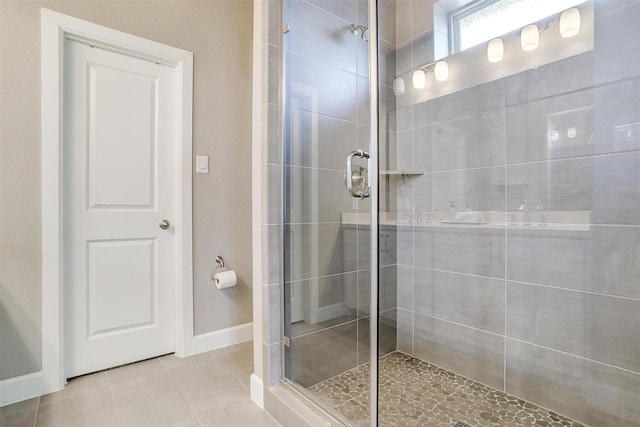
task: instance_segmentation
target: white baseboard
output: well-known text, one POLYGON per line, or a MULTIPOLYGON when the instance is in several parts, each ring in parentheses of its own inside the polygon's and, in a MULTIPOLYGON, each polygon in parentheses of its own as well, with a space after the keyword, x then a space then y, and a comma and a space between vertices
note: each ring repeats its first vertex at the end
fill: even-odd
POLYGON ((205 352, 252 340, 253 338, 253 322, 244 324, 220 330, 194 336, 194 354, 205 352))
POLYGON ((0 406, 3 406, 39 396, 42 394, 42 382, 43 376, 41 371, 1 381, 0 382, 0 406))
POLYGON ((262 379, 258 377, 254 372, 250 378, 250 394, 251 398, 260 408, 264 409, 264 394, 263 383, 262 379))

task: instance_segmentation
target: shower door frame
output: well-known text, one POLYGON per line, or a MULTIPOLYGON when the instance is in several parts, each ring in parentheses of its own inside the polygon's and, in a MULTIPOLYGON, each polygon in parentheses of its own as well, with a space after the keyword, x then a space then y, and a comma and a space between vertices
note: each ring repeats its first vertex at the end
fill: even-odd
POLYGON ((378 64, 378 29, 377 24, 378 13, 377 0, 369 0, 368 14, 369 34, 369 101, 370 123, 369 135, 370 165, 370 180, 371 184, 370 197, 370 308, 370 344, 369 348, 370 352, 369 362, 370 366, 369 406, 370 414, 369 419, 371 427, 378 426, 378 359, 379 337, 378 333, 379 321, 379 263, 378 259, 379 213, 379 145, 378 64))

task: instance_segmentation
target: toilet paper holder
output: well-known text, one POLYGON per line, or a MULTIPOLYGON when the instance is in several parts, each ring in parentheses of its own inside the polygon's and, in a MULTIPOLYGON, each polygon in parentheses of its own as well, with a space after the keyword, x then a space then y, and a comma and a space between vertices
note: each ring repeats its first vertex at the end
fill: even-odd
POLYGON ((211 276, 212 280, 215 280, 215 275, 218 270, 225 267, 224 258, 223 260, 222 256, 217 256, 215 260, 218 265, 213 271, 211 276))

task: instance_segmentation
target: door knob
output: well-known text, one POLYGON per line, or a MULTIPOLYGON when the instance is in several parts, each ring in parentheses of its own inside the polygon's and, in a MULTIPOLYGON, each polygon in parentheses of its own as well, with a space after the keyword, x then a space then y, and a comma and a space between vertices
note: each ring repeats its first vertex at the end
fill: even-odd
POLYGON ((170 222, 167 220, 163 220, 159 223, 159 227, 164 230, 168 229, 170 225, 170 222))

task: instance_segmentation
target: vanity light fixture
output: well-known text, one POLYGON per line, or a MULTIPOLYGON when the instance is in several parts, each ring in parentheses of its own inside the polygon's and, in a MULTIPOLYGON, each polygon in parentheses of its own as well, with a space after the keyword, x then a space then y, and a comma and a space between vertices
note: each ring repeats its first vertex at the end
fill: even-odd
POLYGON ((433 62, 420 67, 412 73, 412 79, 413 87, 417 89, 425 88, 426 83, 426 76, 434 73, 435 81, 446 81, 448 78, 448 63, 442 59, 441 61, 433 62))
POLYGON ((405 82, 403 78, 399 77, 393 81, 393 91, 395 96, 403 95, 405 92, 405 82))
POLYGON ((524 51, 529 51, 533 50, 537 48, 539 44, 539 27, 535 24, 531 24, 524 27, 521 32, 521 46, 524 51))
POLYGON ((579 32, 581 24, 581 18, 579 10, 576 8, 572 8, 562 12, 559 22, 559 27, 560 33, 562 38, 567 38, 575 36, 579 32))
POLYGON ((489 41, 487 48, 487 57, 489 62, 494 63, 500 62, 503 58, 504 52, 504 44, 502 38, 497 38, 489 41))
POLYGON ((414 88, 419 89, 424 88, 426 84, 426 76, 425 72, 421 69, 420 69, 413 71, 412 78, 412 83, 414 88))
POLYGON ((435 77, 436 81, 446 81, 448 78, 448 64, 447 62, 443 60, 444 61, 439 61, 435 63, 434 72, 435 77))

